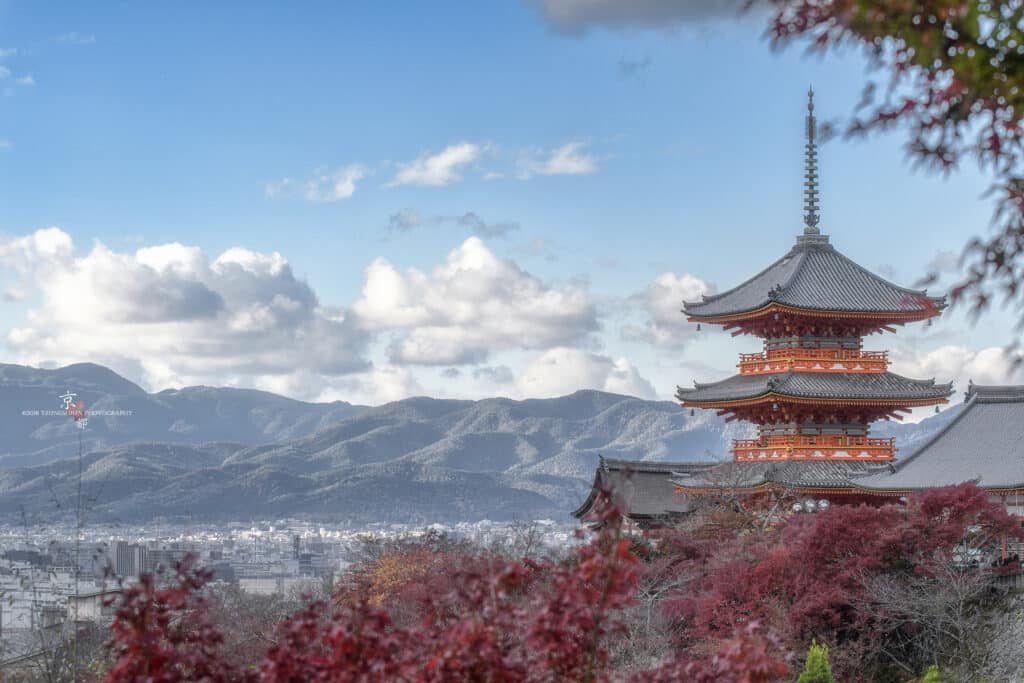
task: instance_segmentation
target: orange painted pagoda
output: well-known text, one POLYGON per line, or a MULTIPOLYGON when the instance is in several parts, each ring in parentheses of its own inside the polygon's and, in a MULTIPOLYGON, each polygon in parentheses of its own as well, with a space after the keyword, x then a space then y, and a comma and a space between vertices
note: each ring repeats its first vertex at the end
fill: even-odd
POLYGON ((763 339, 762 351, 740 355, 738 374, 717 383, 695 384, 695 389, 679 389, 677 397, 685 408, 714 409, 728 420, 745 420, 759 425, 757 438, 733 441, 734 460, 742 462, 813 461, 879 462, 892 460, 896 450, 892 439, 871 438, 870 423, 885 418, 899 419, 913 407, 945 404, 952 385, 906 378, 888 371, 888 353, 863 349, 864 336, 894 330, 896 326, 937 317, 945 306, 944 298, 929 297, 926 292, 902 288, 866 270, 837 251, 819 229, 816 133, 812 91, 808 93, 806 159, 804 229, 791 250, 764 270, 730 291, 683 304, 689 322, 720 325, 735 335, 748 334, 763 339))

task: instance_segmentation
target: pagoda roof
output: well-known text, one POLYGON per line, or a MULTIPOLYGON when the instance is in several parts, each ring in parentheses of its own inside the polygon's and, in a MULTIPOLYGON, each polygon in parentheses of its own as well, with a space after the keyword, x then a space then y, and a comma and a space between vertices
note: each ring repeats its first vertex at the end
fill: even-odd
POLYGON ((602 458, 595 475, 594 485, 585 501, 571 514, 578 519, 585 519, 593 509, 601 489, 610 490, 617 503, 625 510, 628 517, 635 519, 651 519, 687 513, 691 502, 675 493, 675 487, 670 480, 675 472, 696 472, 714 465, 706 462, 662 462, 607 459, 602 458))
POLYGON ((857 479, 853 483, 859 488, 874 491, 909 491, 956 484, 971 481, 986 489, 1024 489, 1024 386, 972 386, 968 390, 966 402, 959 414, 913 453, 897 461, 892 470, 857 479))
POLYGON ((739 374, 718 382, 706 384, 696 383, 694 389, 679 388, 676 395, 677 399, 689 403, 711 403, 752 399, 771 394, 798 398, 840 400, 890 400, 894 401, 944 399, 952 393, 952 384, 936 384, 934 379, 924 380, 911 379, 892 373, 824 373, 791 371, 786 373, 749 375, 739 374))
POLYGON ((900 287, 869 271, 842 254, 829 244, 826 235, 801 235, 790 251, 765 269, 736 287, 720 294, 705 295, 701 301, 684 302, 684 313, 693 318, 712 318, 753 312, 773 304, 811 310, 868 313, 927 318, 945 307, 945 297, 928 297, 926 291, 900 287))
POLYGON ((830 489, 851 489, 851 478, 868 474, 884 469, 888 472, 888 463, 883 464, 859 461, 818 460, 814 461, 743 462, 723 462, 714 468, 693 472, 675 472, 672 481, 674 485, 686 489, 718 490, 725 489, 753 489, 770 485, 801 488, 830 489))

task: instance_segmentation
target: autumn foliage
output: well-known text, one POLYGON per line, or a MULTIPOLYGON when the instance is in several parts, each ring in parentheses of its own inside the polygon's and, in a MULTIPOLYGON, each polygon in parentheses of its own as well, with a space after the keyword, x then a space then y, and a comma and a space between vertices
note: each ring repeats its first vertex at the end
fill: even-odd
MULTIPOLYGON (((767 531, 733 530, 716 526, 710 534, 671 530, 640 536, 625 533, 616 512, 610 509, 601 531, 562 558, 516 558, 458 543, 416 542, 378 554, 343 578, 331 600, 312 603, 277 625, 272 645, 260 661, 238 664, 222 650, 223 636, 211 622, 202 587, 207 577, 190 563, 180 567, 176 579, 161 589, 149 578, 128 592, 112 628, 110 680, 309 681, 580 681, 629 680, 639 683, 685 680, 759 683, 789 679, 813 640, 827 646, 837 680, 868 680, 886 669, 893 636, 870 609, 872 577, 920 577, 949 567, 953 548, 968 538, 981 544, 1012 528, 1012 521, 975 486, 965 485, 923 493, 904 506, 835 506, 818 514, 790 516, 767 531), (654 641, 651 648, 623 647, 639 638, 654 641), (638 650, 658 655, 639 659, 638 650), (397 560, 421 562, 415 568, 397 560)), ((903 667, 924 671, 902 635, 898 641, 903 667)), ((914 630, 910 616, 899 628, 914 630)))

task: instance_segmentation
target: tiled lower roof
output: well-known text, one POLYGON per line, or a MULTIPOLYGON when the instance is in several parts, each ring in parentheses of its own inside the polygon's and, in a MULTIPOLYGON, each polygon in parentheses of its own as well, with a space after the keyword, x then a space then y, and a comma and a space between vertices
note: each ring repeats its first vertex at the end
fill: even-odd
POLYGON ((894 471, 854 479, 854 485, 869 490, 888 491, 913 490, 957 484, 972 481, 985 488, 1015 489, 1024 488, 1024 386, 972 386, 964 407, 957 416, 913 453, 896 462, 894 471))
POLYGON ((679 400, 694 403, 755 398, 770 393, 803 398, 901 400, 933 399, 945 398, 952 393, 952 384, 937 384, 932 380, 914 380, 892 373, 824 373, 791 371, 786 373, 754 375, 736 375, 716 383, 703 384, 695 383, 695 389, 679 388, 676 395, 679 400))
POLYGON ((696 472, 714 465, 714 463, 703 463, 636 461, 602 459, 595 476, 595 482, 586 500, 572 515, 582 520, 592 509, 597 499, 598 487, 602 486, 611 490, 616 501, 626 510, 626 514, 631 517, 655 517, 688 512, 688 500, 677 494, 671 480, 674 472, 696 472))
POLYGON ((726 462, 702 472, 677 472, 673 477, 673 483, 684 488, 704 489, 753 488, 767 484, 774 484, 782 486, 828 488, 849 488, 851 478, 882 470, 888 471, 888 464, 871 463, 856 461, 782 461, 778 462, 726 462))

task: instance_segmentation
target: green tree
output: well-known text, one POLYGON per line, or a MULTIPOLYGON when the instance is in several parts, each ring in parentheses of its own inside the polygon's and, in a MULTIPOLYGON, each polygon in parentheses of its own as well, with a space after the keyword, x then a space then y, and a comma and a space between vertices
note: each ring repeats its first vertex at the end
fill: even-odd
POLYGON ((818 644, 813 639, 808 652, 804 670, 800 675, 798 679, 798 683, 834 683, 828 656, 828 646, 818 644))
POLYGON ((927 670, 924 676, 921 680, 921 683, 941 683, 941 679, 939 674, 939 670, 936 665, 932 665, 927 670))

